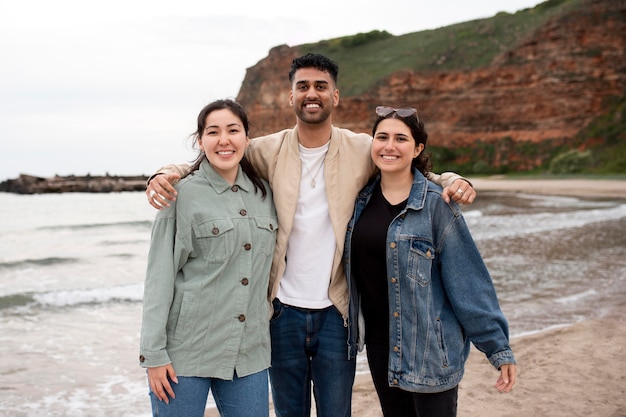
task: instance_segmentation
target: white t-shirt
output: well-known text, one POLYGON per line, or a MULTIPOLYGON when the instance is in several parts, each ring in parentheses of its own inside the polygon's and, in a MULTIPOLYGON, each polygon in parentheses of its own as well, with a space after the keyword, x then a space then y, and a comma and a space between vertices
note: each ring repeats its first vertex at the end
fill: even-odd
POLYGON ((329 214, 324 175, 324 159, 328 150, 329 143, 319 148, 306 148, 300 145, 300 153, 302 161, 302 170, 300 188, 294 221, 294 225, 288 240, 286 269, 281 279, 277 297, 286 304, 304 308, 319 309, 329 307, 332 303, 328 297, 328 291, 333 260, 336 247, 336 242, 329 214))

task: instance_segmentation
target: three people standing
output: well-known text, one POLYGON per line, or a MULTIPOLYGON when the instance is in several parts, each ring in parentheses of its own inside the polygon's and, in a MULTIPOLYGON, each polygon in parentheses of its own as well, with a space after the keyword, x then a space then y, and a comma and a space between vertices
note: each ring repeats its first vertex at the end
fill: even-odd
MULTIPOLYGON (((290 85, 289 104, 296 114, 296 126, 264 137, 253 139, 246 150, 246 156, 259 174, 271 184, 279 223, 268 291, 275 312, 270 323, 272 351, 270 375, 275 412, 278 417, 310 415, 312 388, 319 417, 347 417, 351 415, 351 396, 356 364, 355 356, 356 344, 350 344, 349 293, 342 261, 346 231, 358 193, 377 170, 371 158, 372 137, 336 127, 332 123, 332 112, 339 102, 339 91, 337 87, 338 65, 324 55, 308 54, 294 59, 289 74, 290 85)), ((147 191, 150 204, 157 208, 168 206, 177 196, 171 184, 188 172, 189 166, 171 166, 162 168, 150 182, 147 191)), ((475 194, 469 183, 454 173, 434 174, 429 172, 428 179, 446 187, 441 195, 465 203, 473 201, 475 194)))

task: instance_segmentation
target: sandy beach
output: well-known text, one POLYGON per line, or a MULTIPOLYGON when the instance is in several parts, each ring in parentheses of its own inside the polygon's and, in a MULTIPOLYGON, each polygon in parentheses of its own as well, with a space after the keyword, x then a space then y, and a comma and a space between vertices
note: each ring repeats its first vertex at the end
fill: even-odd
MULTIPOLYGON (((481 353, 473 348, 466 366, 465 375, 460 385, 458 417, 626 417, 626 378, 621 361, 626 351, 626 305, 622 311, 600 321, 586 321, 564 328, 556 329, 511 340, 518 363, 518 377, 516 387, 509 394, 500 394, 493 387, 498 375, 481 353)), ((382 417, 380 407, 369 375, 358 375, 353 392, 353 417, 382 417)), ((213 417, 219 415, 213 410, 205 415, 213 417)))
MULTIPOLYGON (((621 362, 626 352, 626 299, 622 305, 603 319, 579 322, 573 325, 512 339, 511 344, 518 362, 518 377, 515 389, 509 394, 500 394, 493 387, 499 374, 488 362, 482 353, 473 348, 467 363, 465 375, 460 385, 458 417, 626 417, 626 373, 621 362)), ((534 180, 530 179, 516 180, 493 177, 470 179, 480 196, 480 191, 511 191, 569 196, 612 198, 626 200, 626 181, 614 180, 534 180)), ((369 375, 358 375, 353 392, 353 417, 382 417, 380 406, 369 375)), ((217 412, 211 411, 206 416, 217 416, 217 412)))
MULTIPOLYGON (((500 394, 493 388, 498 374, 481 353, 473 348, 466 366, 466 373, 460 385, 458 417, 626 417, 626 379, 620 363, 625 352, 626 340, 626 327, 622 316, 598 321, 582 322, 569 327, 553 330, 511 340, 518 363, 518 377, 516 386, 510 394, 500 394)), ((353 403, 353 415, 361 417, 382 417, 370 378, 360 375, 354 388, 353 403)))
POLYGON ((626 198, 626 180, 584 179, 508 179, 498 176, 486 177, 469 178, 469 179, 479 194, 482 191, 504 191, 554 195, 565 196, 588 197, 617 198, 619 199, 626 198))

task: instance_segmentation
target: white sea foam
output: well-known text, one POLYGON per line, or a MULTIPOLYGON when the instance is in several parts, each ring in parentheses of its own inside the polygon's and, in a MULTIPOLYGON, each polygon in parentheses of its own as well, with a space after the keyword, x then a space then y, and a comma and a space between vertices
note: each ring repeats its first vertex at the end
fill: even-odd
POLYGON ((595 289, 591 288, 589 290, 563 297, 557 298, 554 301, 563 304, 567 304, 581 301, 581 300, 592 297, 597 295, 599 293, 595 289))
POLYGON ((478 210, 468 210, 463 212, 463 216, 466 218, 475 218, 482 217, 483 215, 482 211, 478 210))
POLYGON ((575 322, 569 322, 565 323, 547 326, 543 328, 538 328, 530 331, 522 332, 515 334, 513 334, 509 337, 514 338, 521 338, 527 336, 529 336, 540 333, 569 327, 575 324, 575 322))
POLYGON ((143 296, 143 284, 135 284, 133 285, 122 286, 116 287, 78 290, 61 291, 57 291, 33 295, 33 299, 42 306, 47 306, 62 307, 83 304, 98 303, 102 304, 112 301, 141 301, 143 296))
POLYGON ((620 219, 626 217, 626 203, 612 207, 583 210, 552 212, 543 212, 532 214, 523 214, 488 216, 470 217, 466 220, 475 240, 503 238, 526 235, 530 234, 582 227, 591 224, 606 221, 620 219))

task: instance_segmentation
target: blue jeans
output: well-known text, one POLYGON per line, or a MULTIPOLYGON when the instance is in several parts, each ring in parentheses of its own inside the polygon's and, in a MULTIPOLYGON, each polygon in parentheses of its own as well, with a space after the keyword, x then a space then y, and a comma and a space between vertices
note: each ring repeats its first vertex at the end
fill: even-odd
POLYGON ((178 384, 171 382, 176 397, 170 400, 168 404, 156 398, 154 394, 150 391, 153 417, 204 417, 208 393, 211 391, 221 417, 269 417, 268 370, 263 371, 244 377, 239 378, 235 375, 231 381, 214 378, 198 377, 178 377, 178 384))
POLYGON ((282 304, 279 300, 274 299, 274 315, 270 323, 272 347, 272 365, 270 369, 270 378, 275 412, 277 417, 309 417, 311 408, 311 384, 313 389, 318 417, 351 417, 351 398, 356 366, 356 359, 348 360, 348 351, 347 342, 348 330, 341 315, 334 306, 319 310, 302 309, 282 304))

